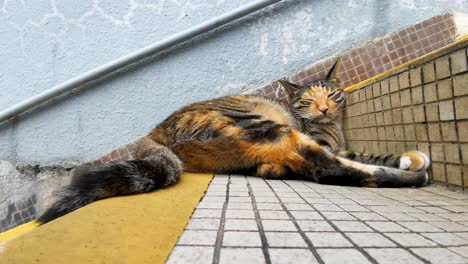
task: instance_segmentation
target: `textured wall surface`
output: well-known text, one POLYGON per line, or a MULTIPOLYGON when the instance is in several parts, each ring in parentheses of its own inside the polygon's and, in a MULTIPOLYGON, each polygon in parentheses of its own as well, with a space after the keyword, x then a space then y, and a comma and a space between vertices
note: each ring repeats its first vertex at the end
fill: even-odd
POLYGON ((430 170, 434 181, 466 189, 468 188, 468 86, 468 53, 468 40, 452 49, 435 57, 401 70, 351 93, 348 97, 344 122, 344 132, 349 148, 353 151, 385 154, 386 153, 398 154, 408 150, 417 149, 424 152, 431 157, 432 163, 430 170))
MULTIPOLYGON (((393 30, 450 10, 468 12, 468 3, 464 0, 444 0, 440 1, 418 0, 398 0, 298 1, 287 1, 183 45, 144 64, 95 84, 87 90, 70 95, 0 127, 0 159, 27 161, 90 160, 143 135, 174 110, 188 103, 227 94, 233 94, 249 90, 278 78, 286 76, 311 63, 393 30)), ((208 1, 172 0, 148 1, 138 0, 118 1, 102 0, 62 1, 2 0, 0 4, 0 59, 2 63, 0 74, 0 111, 79 74, 175 33, 233 9, 250 1, 208 1)))

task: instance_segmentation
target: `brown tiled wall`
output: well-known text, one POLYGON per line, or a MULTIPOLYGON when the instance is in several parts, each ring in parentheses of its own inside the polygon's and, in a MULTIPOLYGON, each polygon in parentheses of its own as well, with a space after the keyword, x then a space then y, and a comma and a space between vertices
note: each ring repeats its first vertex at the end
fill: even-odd
POLYGON ((431 172, 434 181, 460 187, 468 188, 468 85, 467 52, 468 41, 450 50, 433 58, 412 66, 379 80, 349 94, 344 122, 344 131, 349 149, 361 152, 382 153, 401 153, 406 150, 417 149, 429 154, 433 162, 431 172))
MULTIPOLYGON (((454 13, 447 13, 442 15, 436 16, 417 24, 395 31, 338 55, 314 63, 292 75, 288 79, 293 82, 303 84, 316 80, 324 78, 328 70, 337 58, 340 57, 342 61, 340 76, 343 86, 348 87, 375 76, 402 64, 445 46, 455 41, 458 34, 455 19, 454 13)), ((257 90, 256 93, 264 96, 278 99, 286 103, 288 99, 281 86, 276 82, 272 82, 257 90)))

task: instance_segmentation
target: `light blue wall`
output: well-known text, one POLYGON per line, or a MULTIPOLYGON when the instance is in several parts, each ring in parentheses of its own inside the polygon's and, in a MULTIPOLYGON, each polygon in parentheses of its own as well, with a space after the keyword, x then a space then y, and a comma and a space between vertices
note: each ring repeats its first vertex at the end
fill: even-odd
MULTIPOLYGON (((27 161, 91 160, 145 134, 156 124, 182 105, 217 96, 242 92, 290 74, 312 62, 347 49, 399 28, 451 10, 468 12, 468 2, 464 0, 352 0, 342 1, 312 0, 304 1, 287 1, 183 45, 144 64, 95 84, 88 89, 67 96, 18 119, 0 127, 0 159, 27 161)), ((93 0, 2 0, 0 14, 0 111, 79 74, 192 26, 245 4, 249 0, 153 0, 93 0)))

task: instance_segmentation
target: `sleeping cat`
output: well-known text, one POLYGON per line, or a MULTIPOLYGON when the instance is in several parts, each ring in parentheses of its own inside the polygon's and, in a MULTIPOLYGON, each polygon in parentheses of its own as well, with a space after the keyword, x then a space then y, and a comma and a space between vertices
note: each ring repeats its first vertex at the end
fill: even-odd
POLYGON ((62 191, 59 199, 37 220, 41 223, 45 223, 97 200, 114 196, 148 192, 173 184, 180 178, 182 171, 205 173, 240 173, 253 174, 260 177, 280 179, 290 175, 296 175, 320 183, 372 187, 389 187, 422 186, 429 182, 426 170, 430 164, 428 157, 420 151, 412 151, 404 153, 400 156, 377 156, 344 151, 344 140, 341 131, 341 118, 345 97, 344 92, 338 85, 337 72, 338 66, 336 62, 324 80, 315 82, 302 87, 283 81, 279 81, 290 94, 292 99, 290 105, 286 107, 270 99, 251 95, 229 96, 188 105, 178 110, 154 128, 149 134, 137 141, 136 160, 116 162, 103 165, 73 179, 72 183, 62 191))

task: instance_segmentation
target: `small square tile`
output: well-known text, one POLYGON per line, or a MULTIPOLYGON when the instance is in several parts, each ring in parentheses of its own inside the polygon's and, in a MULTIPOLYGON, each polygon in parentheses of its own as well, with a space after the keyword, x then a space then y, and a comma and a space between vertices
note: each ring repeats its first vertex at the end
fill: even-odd
POLYGON ((393 222, 386 222, 388 221, 382 222, 378 221, 374 222, 370 221, 365 223, 367 223, 367 224, 378 231, 383 232, 408 232, 408 230, 399 225, 398 225, 393 222))
POLYGON ((298 203, 284 203, 285 207, 289 210, 308 211, 314 211, 314 208, 308 204, 298 203))
POLYGON ((398 222, 398 224, 414 232, 438 232, 442 231, 442 230, 432 225, 422 222, 398 222))
POLYGON ((463 225, 458 223, 452 222, 448 222, 429 222, 430 225, 436 226, 446 231, 451 232, 468 232, 468 226, 463 225))
POLYGON ((222 210, 218 209, 195 209, 197 210, 193 213, 192 218, 217 218, 217 219, 221 218, 222 212, 222 210))
POLYGON ((262 219, 289 219, 289 217, 286 213, 285 211, 259 211, 260 217, 262 219))
POLYGON ((251 210, 237 210, 234 209, 230 210, 226 210, 226 218, 245 219, 255 219, 254 212, 251 210))
POLYGON ((390 237, 392 240, 397 242, 405 247, 410 247, 429 246, 435 246, 437 245, 433 242, 425 238, 420 235, 412 233, 386 233, 386 236, 390 237))
POLYGON ((372 230, 367 226, 363 223, 356 221, 332 221, 333 224, 339 229, 344 232, 351 232, 356 231, 367 232, 371 232, 372 230))
POLYGON ((211 263, 213 259, 214 251, 214 247, 184 246, 175 246, 169 258, 165 264, 183 264, 187 263, 200 264, 211 263))
POLYGON ((191 230, 187 230, 183 232, 178 241, 178 245, 209 245, 214 246, 215 244, 216 239, 217 235, 217 231, 205 231, 191 230))
POLYGON ((359 219, 365 221, 385 221, 386 219, 386 218, 382 216, 372 212, 355 212, 351 214, 353 215, 359 219))
POLYGON ((366 264, 371 263, 362 253, 355 249, 319 249, 318 252, 320 256, 323 260, 325 264, 343 264, 347 263, 360 264, 366 264))
POLYGON ((256 195, 255 199, 256 203, 271 203, 276 202, 274 203, 279 203, 279 201, 276 197, 264 196, 259 196, 257 197, 256 195))
POLYGON ((262 245, 260 237, 260 234, 257 232, 240 232, 226 231, 224 233, 222 245, 224 247, 228 246, 232 247, 236 247, 240 246, 245 247, 261 247, 262 245))
POLYGON ((367 212, 370 211, 366 208, 360 205, 340 205, 340 207, 344 210, 348 212, 367 212))
POLYGON ((466 89, 466 83, 468 83, 468 73, 464 73, 466 74, 456 76, 453 78, 454 94, 456 96, 464 95, 468 94, 468 89, 466 89))
POLYGON ((201 219, 193 218, 195 219, 191 219, 186 228, 187 229, 192 229, 211 230, 218 230, 220 223, 220 219, 201 219))
POLYGON ((297 223, 302 231, 306 232, 311 231, 335 231, 335 229, 329 224, 325 221, 304 220, 298 220, 297 223))
POLYGON ((468 246, 463 246, 465 247, 453 247, 447 248, 450 250, 454 252, 467 258, 468 258, 468 246))
POLYGON ((220 252, 220 259, 219 264, 228 264, 249 263, 266 263, 262 249, 258 248, 222 248, 220 252))
POLYGON ((422 233, 422 235, 441 245, 446 246, 451 246, 468 245, 468 240, 466 240, 460 237, 450 233, 422 233))
POLYGON ((328 219, 331 220, 355 220, 357 219, 350 214, 346 212, 334 212, 324 211, 326 212, 322 212, 323 216, 328 219))
POLYGON ((265 235, 267 239, 269 247, 307 247, 306 243, 300 234, 301 233, 293 232, 265 232, 265 235))
POLYGON ((231 202, 231 200, 230 200, 227 207, 228 210, 235 209, 240 209, 253 210, 253 206, 251 202, 247 203, 243 202, 231 202))
POLYGON ((256 220, 246 219, 226 219, 225 222, 225 230, 229 230, 248 231, 255 231, 259 230, 257 225, 256 220))
POLYGON ((315 247, 352 247, 352 245, 344 236, 339 233, 333 232, 329 232, 325 233, 321 232, 315 233, 317 232, 307 232, 306 234, 309 239, 315 247))
POLYGON ((424 259, 430 262, 431 263, 441 263, 448 264, 463 263, 467 263, 468 259, 461 256, 452 252, 447 249, 443 248, 414 248, 410 250, 412 251, 419 256, 424 259))
POLYGON ((454 74, 462 72, 467 70, 467 58, 464 49, 463 49, 456 52, 450 54, 451 59, 451 63, 452 73, 454 74))
POLYGON ((259 210, 282 210, 282 208, 280 204, 276 203, 256 203, 258 211, 259 210))
POLYGON ((318 262, 311 251, 308 249, 290 249, 272 248, 268 249, 272 264, 280 264, 303 263, 309 263, 313 264, 318 262))
POLYGON ((329 204, 314 204, 313 207, 319 211, 344 211, 341 208, 335 205, 329 204))
POLYGON ((322 220, 323 218, 318 212, 314 211, 290 211, 294 218, 298 220, 322 220))
POLYGON ((370 249, 365 249, 366 252, 380 264, 396 264, 394 263, 403 264, 422 264, 423 262, 411 254, 411 253, 404 249, 398 248, 388 248, 376 249, 372 248, 370 249))
POLYGON ((360 247, 396 247, 396 245, 388 239, 378 233, 346 233, 347 236, 355 243, 360 247))
POLYGON ((262 223, 264 231, 297 231, 297 229, 292 221, 286 220, 261 220, 262 223))

